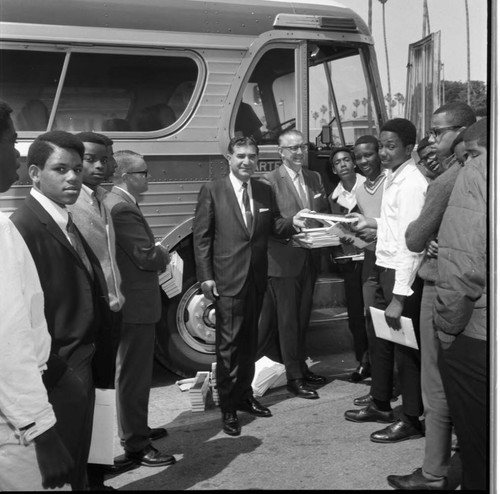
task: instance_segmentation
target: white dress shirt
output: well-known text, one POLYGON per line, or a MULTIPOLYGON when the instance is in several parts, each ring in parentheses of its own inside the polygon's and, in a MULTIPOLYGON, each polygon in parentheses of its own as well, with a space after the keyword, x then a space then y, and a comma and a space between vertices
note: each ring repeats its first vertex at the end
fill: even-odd
MULTIPOLYGON (((44 298, 36 267, 29 251, 22 237, 7 216, 0 213, 0 393, 0 424, 8 424, 18 430, 32 424, 21 436, 28 442, 52 427, 56 421, 41 375, 46 366, 51 346, 51 340, 44 314, 44 298)), ((0 434, 0 447, 3 440, 0 434)))
POLYGON ((378 227, 376 251, 376 265, 395 270, 395 281, 393 293, 397 295, 409 296, 414 292, 410 290, 425 252, 415 253, 408 250, 405 239, 405 234, 408 224, 418 217, 423 206, 428 183, 417 167, 412 158, 400 166, 395 172, 389 171, 384 187, 381 208, 381 218, 375 218, 378 227))
POLYGON ((344 187, 341 180, 338 184, 332 193, 331 199, 341 206, 347 209, 349 214, 357 204, 356 191, 365 181, 367 178, 357 173, 356 174, 356 180, 354 185, 351 191, 347 191, 344 187))
POLYGON ((302 207, 307 208, 309 207, 308 192, 304 179, 302 171, 302 167, 297 173, 289 167, 284 164, 281 166, 284 166, 291 179, 296 190, 300 198, 304 198, 302 202, 305 202, 302 207))
MULTIPOLYGON (((248 228, 248 226, 246 222, 245 207, 243 203, 243 182, 239 179, 231 172, 229 175, 230 180, 236 195, 241 212, 245 224, 248 228)), ((250 208, 254 217, 255 217, 254 210, 253 194, 252 193, 251 181, 249 179, 247 188, 250 204, 250 208)))

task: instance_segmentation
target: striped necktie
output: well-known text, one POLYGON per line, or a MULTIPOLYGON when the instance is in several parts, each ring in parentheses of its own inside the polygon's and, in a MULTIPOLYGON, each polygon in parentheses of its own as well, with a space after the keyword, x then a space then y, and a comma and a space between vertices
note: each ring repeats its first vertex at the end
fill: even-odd
POLYGON ((308 199, 304 190, 303 183, 302 175, 298 172, 295 177, 295 179, 297 183, 296 188, 304 208, 308 208, 309 207, 309 203, 308 199))

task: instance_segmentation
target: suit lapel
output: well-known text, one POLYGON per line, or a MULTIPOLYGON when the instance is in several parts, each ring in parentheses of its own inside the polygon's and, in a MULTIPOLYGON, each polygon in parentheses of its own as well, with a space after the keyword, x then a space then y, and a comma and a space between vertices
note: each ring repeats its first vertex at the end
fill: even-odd
POLYGON ((246 226, 240 206, 238 202, 234 188, 228 175, 225 180, 225 186, 231 211, 233 211, 241 227, 249 235, 250 235, 246 226))

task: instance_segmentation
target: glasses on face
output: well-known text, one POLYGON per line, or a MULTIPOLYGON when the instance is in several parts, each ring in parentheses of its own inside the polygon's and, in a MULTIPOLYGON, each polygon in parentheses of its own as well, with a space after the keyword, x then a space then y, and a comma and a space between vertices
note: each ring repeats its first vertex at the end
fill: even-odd
POLYGON ((432 137, 437 140, 446 132, 450 130, 455 130, 461 128, 461 126, 458 126, 454 125, 456 126, 439 127, 430 129, 427 135, 432 137))
POLYGON ((287 149, 293 152, 296 152, 300 150, 304 151, 307 149, 307 145, 305 144, 300 144, 302 145, 286 146, 280 146, 282 150, 283 149, 287 149))
POLYGON ((145 171, 140 171, 126 172, 126 174, 131 174, 144 175, 142 176, 147 177, 149 173, 148 170, 143 170, 145 171))

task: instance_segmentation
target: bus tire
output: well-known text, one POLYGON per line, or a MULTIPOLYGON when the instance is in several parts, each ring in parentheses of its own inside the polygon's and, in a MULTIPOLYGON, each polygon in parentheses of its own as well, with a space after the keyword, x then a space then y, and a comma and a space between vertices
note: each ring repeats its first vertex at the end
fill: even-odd
POLYGON ((162 303, 162 316, 156 328, 156 347, 155 356, 158 362, 169 370, 183 377, 194 377, 197 371, 207 371, 211 369, 211 363, 216 361, 215 352, 215 321, 214 310, 210 303, 202 296, 199 284, 194 276, 189 276, 183 284, 182 292, 170 300, 161 289, 162 303))

